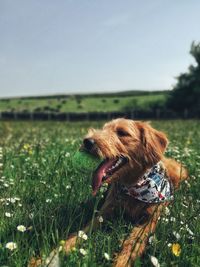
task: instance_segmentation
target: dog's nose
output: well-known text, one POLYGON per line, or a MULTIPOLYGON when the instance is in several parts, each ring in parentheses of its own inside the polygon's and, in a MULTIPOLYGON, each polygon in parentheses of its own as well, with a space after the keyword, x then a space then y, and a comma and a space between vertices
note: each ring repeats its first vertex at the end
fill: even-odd
POLYGON ((86 138, 83 140, 84 146, 87 150, 91 150, 95 142, 94 139, 90 138, 86 138))

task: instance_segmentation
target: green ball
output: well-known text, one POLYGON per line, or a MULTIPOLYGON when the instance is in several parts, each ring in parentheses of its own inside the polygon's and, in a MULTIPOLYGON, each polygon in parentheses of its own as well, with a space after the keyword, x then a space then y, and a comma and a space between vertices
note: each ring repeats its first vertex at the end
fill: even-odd
POLYGON ((95 170, 101 162, 101 159, 97 158, 92 155, 88 154, 90 153, 82 152, 78 151, 73 155, 72 160, 73 167, 79 170, 88 171, 95 170))

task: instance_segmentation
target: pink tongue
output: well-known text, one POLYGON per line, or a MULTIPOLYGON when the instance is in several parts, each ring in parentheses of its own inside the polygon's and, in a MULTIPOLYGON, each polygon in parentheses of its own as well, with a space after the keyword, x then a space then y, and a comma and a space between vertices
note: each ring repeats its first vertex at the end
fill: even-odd
POLYGON ((106 161, 100 165, 100 166, 95 172, 93 175, 92 183, 92 187, 93 191, 92 194, 95 195, 96 195, 96 194, 102 183, 102 180, 104 175, 106 171, 107 170, 112 166, 115 160, 108 160, 110 161, 106 161))

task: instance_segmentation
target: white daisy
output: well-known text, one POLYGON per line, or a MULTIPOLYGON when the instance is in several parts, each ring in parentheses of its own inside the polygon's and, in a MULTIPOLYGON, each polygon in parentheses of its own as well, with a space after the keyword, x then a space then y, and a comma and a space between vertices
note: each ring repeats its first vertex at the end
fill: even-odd
POLYGON ((80 230, 78 233, 78 237, 83 238, 81 239, 87 240, 88 238, 88 236, 83 232, 85 231, 80 230))
POLYGON ((152 262, 153 266, 158 267, 160 267, 160 265, 157 258, 154 256, 150 256, 151 264, 152 262))
POLYGON ((173 231, 173 235, 175 236, 178 241, 181 237, 179 233, 175 231, 173 231))
POLYGON ((22 225, 18 225, 20 226, 17 226, 17 230, 21 232, 25 232, 26 231, 26 227, 22 225))
POLYGON ((83 256, 87 255, 87 251, 85 249, 81 248, 80 248, 79 252, 80 250, 80 252, 83 256))
POLYGON ((103 221, 103 217, 102 216, 98 216, 98 220, 101 224, 103 221))
POLYGON ((7 243, 6 243, 5 247, 10 250, 12 251, 16 249, 17 248, 17 244, 14 242, 9 242, 7 243))
POLYGON ((10 212, 5 212, 5 216, 9 218, 13 216, 10 212))
POLYGON ((107 260, 110 260, 110 258, 109 254, 105 252, 104 254, 104 258, 107 260))

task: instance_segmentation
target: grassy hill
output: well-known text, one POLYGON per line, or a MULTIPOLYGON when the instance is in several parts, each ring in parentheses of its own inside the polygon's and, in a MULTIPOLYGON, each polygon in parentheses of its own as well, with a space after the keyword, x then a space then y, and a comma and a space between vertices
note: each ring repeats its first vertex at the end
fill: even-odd
POLYGON ((117 111, 123 111, 137 109, 147 110, 151 108, 155 105, 163 106, 166 100, 167 94, 168 96, 168 91, 159 91, 155 92, 143 91, 132 91, 123 93, 107 94, 85 95, 59 95, 51 96, 18 98, 0 99, 0 111, 34 112, 91 112, 96 111, 100 112, 117 111))

